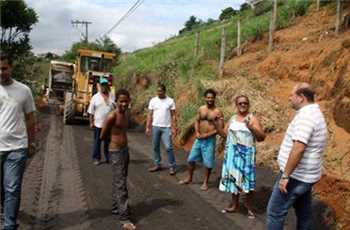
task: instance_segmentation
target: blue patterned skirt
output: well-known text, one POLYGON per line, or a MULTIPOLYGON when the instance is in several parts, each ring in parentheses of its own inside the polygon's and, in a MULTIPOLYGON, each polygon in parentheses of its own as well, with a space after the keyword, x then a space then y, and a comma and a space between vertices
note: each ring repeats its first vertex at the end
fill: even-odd
POLYGON ((256 184, 255 161, 255 155, 256 151, 255 147, 251 146, 247 146, 239 144, 232 144, 232 141, 226 144, 224 161, 223 164, 221 179, 219 187, 220 191, 232 193, 236 194, 242 191, 246 193, 255 190, 256 184))

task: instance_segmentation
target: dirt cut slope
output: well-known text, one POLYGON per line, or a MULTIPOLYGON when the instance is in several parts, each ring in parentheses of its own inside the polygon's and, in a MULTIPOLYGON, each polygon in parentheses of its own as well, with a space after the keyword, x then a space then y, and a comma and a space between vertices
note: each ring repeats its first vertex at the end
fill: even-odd
MULTIPOLYGON (((315 187, 317 195, 334 209, 337 219, 337 227, 344 230, 350 223, 350 110, 350 30, 345 30, 337 37, 334 32, 335 10, 331 7, 327 7, 318 12, 312 9, 306 16, 297 18, 293 22, 289 27, 276 32, 274 51, 270 54, 266 53, 267 39, 265 34, 263 40, 249 43, 245 54, 227 61, 225 65, 225 79, 239 79, 244 75, 257 80, 253 83, 265 86, 265 105, 253 104, 254 110, 265 113, 267 104, 275 104, 280 109, 270 109, 270 115, 262 114, 265 127, 275 123, 274 128, 264 143, 258 145, 259 151, 257 158, 258 163, 277 170, 276 158, 278 149, 289 121, 292 117, 293 111, 288 108, 288 97, 292 88, 297 82, 304 81, 311 83, 317 93, 317 101, 320 105, 326 117, 329 131, 329 137, 327 149, 324 158, 324 176, 319 184, 315 187)), ((345 16, 350 14, 350 4, 346 4, 344 12, 345 16)), ((261 99, 248 93, 253 101, 258 101, 261 99)), ((246 89, 250 87, 241 86, 246 89)))

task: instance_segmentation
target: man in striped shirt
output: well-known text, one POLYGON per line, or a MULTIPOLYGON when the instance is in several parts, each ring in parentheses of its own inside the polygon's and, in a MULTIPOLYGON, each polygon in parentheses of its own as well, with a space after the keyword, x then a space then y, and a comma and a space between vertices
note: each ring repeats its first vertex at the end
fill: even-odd
POLYGON ((290 105, 297 112, 289 125, 278 154, 278 163, 281 171, 276 180, 267 208, 267 230, 283 229, 284 221, 290 207, 294 206, 297 219, 297 229, 311 229, 312 220, 311 209, 312 187, 321 177, 322 155, 326 145, 327 129, 325 119, 318 105, 314 103, 314 97, 315 93, 308 83, 300 83, 295 86, 289 98, 290 105))

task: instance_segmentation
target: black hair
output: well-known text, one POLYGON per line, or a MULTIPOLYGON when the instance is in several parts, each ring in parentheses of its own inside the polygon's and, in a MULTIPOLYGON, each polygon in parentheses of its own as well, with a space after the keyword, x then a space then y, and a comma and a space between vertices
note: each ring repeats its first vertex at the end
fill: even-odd
POLYGON ((116 93, 116 99, 117 101, 120 95, 128 96, 126 97, 130 98, 130 95, 128 90, 121 88, 123 89, 119 89, 116 93))
POLYGON ((208 94, 212 94, 214 97, 215 98, 216 98, 216 94, 217 94, 215 90, 210 88, 208 89, 204 92, 204 96, 205 98, 208 94))
POLYGON ((239 99, 241 98, 245 98, 247 101, 249 105, 250 103, 249 98, 245 95, 240 95, 236 97, 235 100, 235 104, 237 104, 239 99))
POLYGON ((6 54, 1 51, 0 52, 0 60, 2 61, 7 60, 7 62, 11 67, 13 62, 13 61, 11 57, 10 56, 6 54))
POLYGON ((158 83, 158 88, 159 88, 163 91, 165 92, 166 90, 166 86, 162 83, 158 83))
POLYGON ((297 89, 295 93, 299 96, 304 96, 307 100, 309 102, 314 102, 315 95, 315 91, 309 87, 303 87, 298 89, 297 89))

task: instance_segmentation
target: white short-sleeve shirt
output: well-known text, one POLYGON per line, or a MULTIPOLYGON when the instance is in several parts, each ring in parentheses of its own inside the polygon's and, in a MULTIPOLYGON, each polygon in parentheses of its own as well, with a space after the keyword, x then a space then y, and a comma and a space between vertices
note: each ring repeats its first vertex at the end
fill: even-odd
POLYGON ((327 133, 327 128, 325 119, 317 104, 309 104, 298 110, 295 116, 289 125, 279 151, 278 157, 278 161, 281 171, 284 171, 288 159, 293 146, 293 141, 300 141, 306 145, 302 158, 293 172, 290 176, 295 179, 308 183, 313 183, 318 181, 321 177, 321 170, 323 154, 326 145, 327 133))
POLYGON ((152 126, 163 127, 171 127, 171 110, 175 110, 175 103, 173 99, 169 97, 168 96, 163 99, 162 99, 157 96, 158 97, 153 97, 150 101, 148 109, 153 111, 153 117, 152 126))
POLYGON ((95 117, 94 118, 94 123, 95 127, 99 128, 103 128, 103 123, 107 116, 109 112, 111 112, 114 108, 115 104, 114 103, 114 97, 111 93, 107 101, 106 102, 100 92, 97 92, 92 98, 90 102, 89 107, 87 112, 95 117))
POLYGON ((26 125, 25 120, 25 115, 35 111, 35 105, 33 97, 31 91, 29 87, 15 80, 14 79, 12 84, 6 86, 0 85, 0 151, 10 151, 28 147, 28 141, 26 125))

